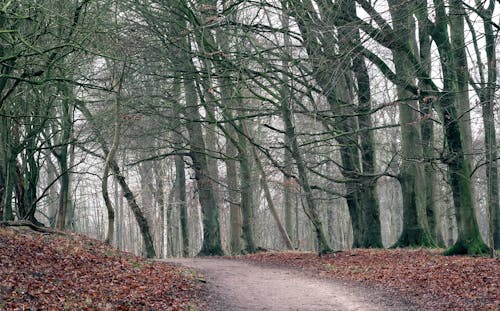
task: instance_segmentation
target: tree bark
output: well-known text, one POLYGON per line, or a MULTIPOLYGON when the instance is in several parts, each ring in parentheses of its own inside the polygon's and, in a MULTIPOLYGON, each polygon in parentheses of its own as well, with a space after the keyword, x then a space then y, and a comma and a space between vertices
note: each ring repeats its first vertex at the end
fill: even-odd
MULTIPOLYGON (((179 202, 179 211, 181 231, 182 247, 182 253, 184 257, 188 257, 190 253, 190 238, 188 220, 188 212, 186 198, 186 186, 185 163, 182 155, 175 155, 175 185, 179 202)), ((181 129, 181 107, 179 104, 175 104, 173 108, 173 113, 174 119, 173 128, 179 132, 174 134, 174 145, 177 151, 180 152, 184 151, 182 144, 182 139, 180 133, 184 132, 182 127, 181 129)), ((181 79, 176 79, 174 85, 173 96, 175 101, 179 101, 181 97, 180 90, 181 79)))
POLYGON ((453 49, 449 40, 447 18, 443 0, 434 0, 436 11, 436 23, 431 33, 439 51, 444 84, 439 100, 439 108, 442 120, 447 147, 447 154, 445 160, 448 167, 448 171, 454 202, 455 214, 457 222, 458 238, 454 245, 444 253, 448 255, 459 254, 481 254, 488 253, 488 248, 482 239, 479 230, 474 206, 473 193, 469 162, 466 157, 462 129, 459 124, 460 118, 456 105, 457 69, 455 65, 453 49))
POLYGON ((61 103, 61 134, 60 143, 61 147, 59 152, 53 152, 58 162, 60 173, 61 171, 60 180, 60 184, 59 205, 56 218, 56 228, 62 230, 66 229, 67 220, 69 205, 71 204, 70 191, 70 175, 68 162, 69 152, 69 147, 73 122, 72 121, 71 102, 72 96, 70 96, 70 91, 66 85, 62 85, 61 88, 64 98, 61 103))
MULTIPOLYGON (((433 111, 433 99, 429 97, 425 97, 419 99, 420 110, 422 142, 423 146, 424 168, 424 182, 426 194, 426 211, 429 230, 437 246, 441 247, 445 246, 442 230, 442 213, 436 201, 436 179, 434 171, 436 153, 434 150, 435 145, 433 111)), ((422 70, 429 77, 431 73, 431 44, 429 32, 431 25, 429 24, 427 2, 426 0, 418 0, 416 3, 416 13, 418 24, 420 63, 422 70)), ((419 79, 418 84, 418 88, 426 92, 430 92, 425 82, 419 79)))
POLYGON ((238 184, 237 163, 235 159, 237 156, 237 149, 233 142, 236 141, 236 134, 234 128, 231 126, 227 126, 226 129, 227 135, 231 135, 232 137, 226 139, 226 160, 225 158, 226 167, 228 194, 228 198, 230 209, 230 248, 232 254, 240 254, 242 249, 242 218, 240 201, 241 203, 241 198, 238 194, 238 184))
POLYGON ((497 141, 495 125, 494 104, 495 106, 495 92, 497 89, 497 71, 496 42, 496 37, 492 27, 492 18, 495 7, 495 1, 491 0, 488 9, 484 9, 482 14, 489 18, 484 20, 486 43, 487 65, 488 71, 488 82, 485 92, 485 98, 483 98, 483 123, 485 131, 485 145, 487 168, 488 198, 490 245, 491 251, 490 256, 494 256, 493 249, 500 249, 500 210, 499 187, 497 146, 497 141))
POLYGON ((326 126, 342 134, 335 139, 341 144, 340 151, 342 164, 341 171, 346 180, 346 192, 345 197, 348 205, 353 231, 353 247, 382 247, 380 227, 378 200, 376 192, 376 181, 364 176, 364 168, 369 172, 374 169, 375 160, 372 133, 367 133, 358 125, 369 126, 371 122, 369 114, 363 115, 359 118, 347 116, 356 114, 355 109, 365 111, 369 106, 369 80, 363 68, 361 58, 355 59, 353 63, 358 84, 361 88, 357 98, 361 101, 359 107, 355 107, 351 66, 352 59, 348 56, 351 50, 356 49, 359 44, 359 30, 355 23, 349 23, 354 16, 356 8, 352 0, 338 1, 337 11, 322 1, 318 7, 321 15, 311 16, 316 10, 310 0, 294 1, 291 10, 296 19, 313 68, 313 76, 323 92, 334 115, 338 116, 326 126), (338 39, 329 31, 324 31, 326 27, 337 27, 340 34, 338 39), (339 60, 336 50, 340 50, 344 56, 339 60), (364 137, 360 138, 357 133, 362 129, 364 137), (332 79, 332 71, 338 72, 332 79), (362 168, 361 159, 364 163, 362 168))
MULTIPOLYGON (((363 212, 363 222, 364 232, 361 245, 364 247, 383 247, 381 232, 380 215, 380 210, 377 186, 377 179, 372 177, 376 172, 376 152, 374 135, 371 114, 372 105, 370 83, 370 78, 366 66, 364 57, 360 55, 353 56, 353 70, 357 84, 357 97, 359 114, 358 119, 359 135, 362 171, 365 176, 361 176, 360 180, 362 187, 360 195, 361 205, 363 212)), ((358 28, 354 27, 350 32, 350 45, 357 45, 361 44, 361 40, 358 28)), ((355 15, 356 9, 354 1, 349 0, 347 6, 348 11, 355 15)))
POLYGON ((180 220, 182 240, 182 253, 184 257, 188 257, 190 249, 189 233, 188 222, 188 217, 186 201, 186 188, 185 165, 182 156, 176 156, 175 158, 176 178, 176 182, 178 194, 179 204, 178 204, 180 215, 180 220))
MULTIPOLYGON (((150 230, 150 226, 135 198, 134 194, 128 185, 125 178, 121 173, 120 168, 117 162, 114 158, 110 158, 109 162, 109 166, 118 182, 123 192, 123 195, 126 199, 129 206, 133 213, 142 237, 145 255, 149 258, 154 258, 156 255, 152 236, 150 230)), ((84 103, 80 102, 79 108, 91 126, 93 132, 99 144, 105 155, 109 154, 110 150, 109 150, 105 141, 100 132, 90 111, 86 107, 84 103)))
POLYGON ((186 127, 190 137, 190 155, 193 162, 192 166, 195 172, 195 178, 197 183, 199 194, 198 194, 203 213, 203 241, 202 248, 199 253, 200 256, 222 255, 223 253, 221 242, 219 222, 218 208, 212 180, 210 179, 209 170, 204 139, 200 122, 201 118, 198 108, 196 95, 195 78, 196 71, 193 65, 189 59, 185 64, 186 72, 183 79, 186 103, 185 116, 187 120, 186 127))
POLYGON ((500 215, 498 170, 497 149, 497 141, 494 115, 495 95, 497 79, 497 70, 496 65, 497 61, 495 48, 496 46, 495 42, 497 38, 492 26, 492 18, 495 7, 495 1, 491 0, 486 8, 484 2, 477 8, 481 13, 485 35, 486 47, 486 66, 481 59, 478 40, 473 26, 469 19, 470 28, 477 57, 480 76, 480 83, 472 82, 482 106, 482 116, 484 131, 484 137, 486 168, 487 190, 487 203, 489 218, 489 242, 491 250, 489 255, 494 256, 494 249, 500 249, 500 215), (483 67, 487 68, 487 73, 485 78, 483 67))
MULTIPOLYGON (((243 218, 242 230, 245 243, 245 252, 252 253, 256 252, 256 247, 254 239, 253 226, 253 212, 254 204, 253 199, 252 168, 251 157, 246 135, 244 135, 240 132, 238 132, 238 157, 240 165, 240 180, 241 202, 242 220, 243 218)), ((242 120, 242 122, 241 128, 246 128, 242 120)))
MULTIPOLYGON (((418 101, 410 99, 413 95, 406 90, 406 86, 398 85, 397 90, 400 116, 402 145, 401 152, 402 161, 400 178, 403 200, 403 230, 400 237, 393 247, 420 246, 434 246, 435 244, 428 227, 426 208, 426 190, 424 182, 423 153, 418 110, 418 101)), ((392 50, 396 73, 408 85, 415 84, 416 73, 413 72, 411 63, 408 59, 405 51, 416 51, 415 32, 415 23, 413 17, 412 3, 408 1, 403 2, 394 0, 390 0, 389 5, 395 31, 402 49, 398 47, 392 50)))
POLYGON ((315 231, 318 243, 318 252, 320 255, 333 252, 333 251, 325 234, 323 226, 309 182, 305 163, 300 152, 293 124, 293 116, 291 110, 287 105, 283 105, 283 112, 286 135, 292 138, 291 145, 291 154, 297 167, 299 178, 299 183, 304 193, 307 204, 303 206, 305 214, 307 215, 313 226, 315 231))
POLYGON ((259 157, 255 149, 252 146, 252 151, 255 162, 261 176, 260 180, 261 182, 261 186, 264 191, 267 203, 273 217, 275 221, 283 241, 288 250, 293 250, 294 248, 291 240, 287 231, 283 225, 280 219, 276 208, 273 202, 272 197, 267 181, 267 177, 259 157))
MULTIPOLYGON (((286 232, 290 235, 293 231, 292 211, 293 207, 292 205, 293 201, 292 195, 293 189, 292 168, 291 145, 291 137, 287 136, 285 132, 284 137, 284 163, 283 172, 284 170, 283 179, 283 204, 286 232)), ((287 59, 291 53, 291 44, 290 33, 288 32, 290 25, 290 21, 288 5, 288 1, 284 0, 281 3, 283 11, 281 15, 282 27, 285 31, 283 39, 283 43, 285 51, 285 58, 282 62, 283 69, 288 71, 289 63, 287 59)), ((282 105, 289 105, 291 100, 290 80, 287 75, 282 76, 283 84, 280 89, 281 95, 282 105)))
MULTIPOLYGON (((471 119, 469 97, 468 86, 469 76, 465 38, 464 19, 465 11, 461 0, 448 0, 450 39, 456 77, 456 93, 455 97, 456 107, 459 119, 458 120, 462 136, 462 144, 464 155, 468 162, 470 168, 473 154, 472 140, 471 119)), ((473 184, 471 189, 474 191, 473 184)))
MULTIPOLYGON (((118 79, 112 79, 113 88, 116 90, 114 108, 114 131, 113 138, 110 150, 106 154, 103 171, 102 181, 102 185, 101 189, 107 212, 108 222, 108 228, 105 241, 108 245, 114 242, 115 220, 115 212, 108 191, 108 178, 111 160, 113 162, 119 144, 121 131, 121 98, 122 82, 123 82, 125 63, 119 75, 118 79)), ((65 224, 65 217, 63 221, 65 224)), ((113 74, 117 74, 115 71, 113 74)))

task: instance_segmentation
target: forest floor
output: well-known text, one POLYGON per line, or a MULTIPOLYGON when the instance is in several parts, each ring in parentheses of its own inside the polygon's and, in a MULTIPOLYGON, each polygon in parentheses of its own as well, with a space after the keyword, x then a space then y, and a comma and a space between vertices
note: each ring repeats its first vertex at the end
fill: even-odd
POLYGON ((49 230, 42 232, 33 231, 28 227, 16 226, 4 228, 0 227, 0 310, 203 310, 199 280, 188 270, 163 263, 149 260, 116 250, 99 241, 74 234, 49 230))
POLYGON ((313 253, 295 252, 271 252, 227 258, 202 258, 168 259, 167 262, 181 264, 201 272, 207 281, 206 291, 210 302, 211 310, 500 310, 500 260, 481 257, 451 256, 447 257, 440 255, 443 251, 419 249, 372 250, 361 249, 341 252, 320 257, 313 253))
POLYGON ((245 261, 271 267, 286 267, 293 270, 297 270, 324 279, 352 281, 367 287, 391 293, 391 297, 399 297, 422 310, 500 310, 500 258, 473 257, 463 256, 441 256, 443 250, 415 249, 393 249, 389 250, 375 249, 357 249, 327 255, 320 257, 312 253, 291 252, 277 253, 271 252, 242 256, 245 261))
POLYGON ((167 259, 168 263, 149 260, 116 250, 99 241, 70 233, 51 230, 35 231, 25 226, 0 227, 0 310, 269 310, 500 310, 500 259, 458 256, 444 257, 436 250, 351 250, 320 257, 313 253, 295 252, 270 252, 234 257, 167 259))
POLYGON ((205 291, 208 302, 208 310, 214 311, 237 310, 271 310, 275 311, 296 310, 329 310, 333 311, 348 310, 419 310, 408 301, 400 297, 392 297, 387 290, 369 288, 351 281, 329 280, 306 274, 298 269, 287 269, 280 266, 268 266, 253 262, 223 258, 179 258, 177 259, 165 259, 169 263, 174 263, 191 268, 201 274, 197 275, 206 279, 205 291))

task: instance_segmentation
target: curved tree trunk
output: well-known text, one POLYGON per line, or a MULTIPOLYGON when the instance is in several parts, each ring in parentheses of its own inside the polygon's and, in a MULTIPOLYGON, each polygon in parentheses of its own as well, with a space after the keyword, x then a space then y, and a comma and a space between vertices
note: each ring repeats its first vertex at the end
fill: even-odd
POLYGON ((121 128, 121 118, 120 114, 121 96, 122 85, 125 65, 124 64, 122 70, 118 79, 113 79, 112 83, 113 87, 116 91, 115 97, 114 118, 114 133, 111 147, 109 151, 106 155, 106 158, 104 164, 101 189, 107 212, 108 220, 108 228, 105 241, 108 244, 112 244, 114 240, 115 220, 115 214, 109 194, 108 189, 108 178, 110 167, 110 162, 114 160, 115 154, 119 144, 121 128))
POLYGON ((252 151, 256 165, 258 169, 261 176, 260 180, 261 182, 261 186, 264 192, 268 206, 275 221, 283 241, 288 250, 293 250, 294 248, 291 240, 287 231, 283 225, 280 219, 276 208, 273 202, 272 197, 267 181, 267 177, 261 162, 256 152, 255 148, 252 147, 252 151))
MULTIPOLYGON (((126 198, 127 202, 133 213, 139 228, 143 240, 145 256, 151 258, 156 257, 156 254, 149 224, 142 211, 136 201, 133 193, 127 183, 125 178, 121 173, 119 165, 114 158, 110 158, 109 162, 109 166, 118 182, 123 192, 123 196, 126 198)), ((84 103, 80 102, 79 108, 89 123, 91 124, 92 130, 102 149, 105 155, 109 154, 109 150, 105 141, 101 134, 97 125, 90 111, 86 107, 84 103)))
POLYGON ((317 208, 307 174, 306 166, 301 154, 299 148, 293 124, 293 116, 290 109, 287 105, 282 105, 286 135, 291 137, 291 155, 294 160, 297 167, 299 178, 299 183, 305 195, 306 203, 308 204, 304 204, 304 211, 313 225, 316 235, 318 243, 318 251, 320 255, 333 252, 333 251, 325 234, 322 222, 319 214, 317 208))

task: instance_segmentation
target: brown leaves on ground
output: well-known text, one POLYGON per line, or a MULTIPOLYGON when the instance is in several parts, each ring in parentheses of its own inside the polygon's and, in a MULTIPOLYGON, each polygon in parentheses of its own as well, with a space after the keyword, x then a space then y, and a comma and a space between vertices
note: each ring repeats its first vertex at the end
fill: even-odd
POLYGON ((243 258, 262 263, 288 266, 316 273, 326 277, 357 281, 370 285, 378 286, 391 290, 396 290, 416 303, 424 310, 500 310, 500 259, 496 259, 477 257, 453 256, 442 256, 437 250, 416 249, 375 250, 357 249, 320 257, 312 253, 287 252, 283 253, 264 253, 249 255, 243 258))
POLYGON ((64 233, 43 234, 16 228, 0 228, 0 310, 181 310, 187 310, 196 305, 198 289, 195 278, 187 270, 157 262, 153 262, 116 250, 101 242, 74 234, 64 233))

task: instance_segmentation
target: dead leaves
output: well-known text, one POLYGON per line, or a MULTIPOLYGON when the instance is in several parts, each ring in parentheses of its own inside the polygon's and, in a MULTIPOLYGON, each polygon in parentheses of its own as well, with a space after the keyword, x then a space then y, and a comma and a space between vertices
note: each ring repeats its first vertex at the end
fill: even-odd
POLYGON ((162 263, 149 261, 111 248, 105 244, 91 239, 71 234, 65 235, 46 235, 29 232, 18 233, 9 228, 0 230, 0 310, 21 310, 25 309, 43 310, 186 310, 196 303, 198 290, 197 280, 184 273, 183 269, 162 263))
POLYGON ((403 296, 411 297, 423 310, 500 310, 500 259, 459 256, 441 256, 438 251, 421 249, 415 250, 402 249, 390 250, 374 250, 358 249, 320 257, 312 253, 299 253, 295 252, 281 253, 263 253, 245 256, 246 259, 270 264, 290 266, 314 272, 323 276, 351 280, 398 290, 403 296))

